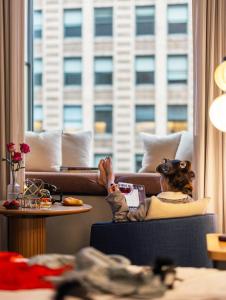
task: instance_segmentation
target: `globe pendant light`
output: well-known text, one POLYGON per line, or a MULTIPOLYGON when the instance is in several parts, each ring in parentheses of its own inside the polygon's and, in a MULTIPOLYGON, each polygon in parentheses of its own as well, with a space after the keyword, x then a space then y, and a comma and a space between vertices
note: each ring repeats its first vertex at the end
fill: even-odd
POLYGON ((209 111, 209 116, 212 123, 217 129, 221 131, 226 132, 226 94, 223 94, 215 99, 211 105, 209 111))
MULTIPOLYGON (((209 116, 212 123, 217 129, 221 131, 226 132, 226 94, 223 94, 215 99, 212 103, 209 109, 209 116)), ((214 78, 217 85, 221 90, 226 91, 226 57, 224 57, 222 62, 216 69, 214 74, 214 78)))
POLYGON ((216 69, 214 74, 214 78, 217 85, 221 90, 226 91, 226 56, 225 58, 224 56, 223 61, 216 69))

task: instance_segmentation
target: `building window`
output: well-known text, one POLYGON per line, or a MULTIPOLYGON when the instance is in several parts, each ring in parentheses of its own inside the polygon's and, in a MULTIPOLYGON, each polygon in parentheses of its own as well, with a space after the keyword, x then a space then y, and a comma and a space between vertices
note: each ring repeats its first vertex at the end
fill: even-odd
POLYGON ((135 64, 136 78, 136 83, 137 85, 144 84, 154 84, 154 56, 138 56, 137 55, 135 64))
POLYGON ((141 169, 142 165, 143 154, 136 154, 135 157, 135 171, 137 172, 141 169))
POLYGON ((110 57, 97 57, 96 56, 94 65, 95 73, 95 85, 112 85, 112 72, 113 68, 112 64, 112 58, 110 57))
POLYGON ((70 131, 74 131, 82 129, 82 110, 81 106, 77 105, 65 105, 64 108, 64 130, 70 131))
POLYGON ((94 154, 94 167, 98 167, 99 162, 102 158, 103 159, 107 157, 111 157, 112 159, 113 155, 110 153, 97 153, 99 154, 94 154))
POLYGON ((112 134, 112 105, 96 105, 95 108, 95 118, 94 116, 95 122, 95 133, 98 134, 112 134))
POLYGON ((142 35, 154 35, 155 29, 155 10, 154 6, 137 6, 136 9, 136 34, 137 36, 142 35))
POLYGON ((187 55, 169 55, 168 57, 167 70, 168 84, 186 84, 187 82, 188 72, 188 68, 187 55))
POLYGON ((34 131, 39 132, 43 130, 43 109, 42 105, 34 105, 34 131))
POLYGON ((175 5, 168 5, 168 34, 185 34, 187 33, 188 13, 188 8, 187 4, 179 4, 175 5))
POLYGON ((41 58, 35 58, 34 61, 34 86, 42 86, 42 75, 43 71, 42 60, 41 58))
POLYGON ((136 105, 136 113, 135 111, 136 120, 135 118, 136 124, 136 133, 141 132, 155 133, 155 109, 154 105, 136 105))
POLYGON ((112 8, 95 8, 95 36, 97 37, 101 37, 112 36, 113 28, 112 30, 113 26, 112 22, 113 18, 112 16, 113 14, 112 8))
POLYGON ((81 37, 81 31, 82 17, 82 13, 81 9, 65 9, 64 12, 64 37, 66 38, 81 37))
POLYGON ((33 23, 34 21, 33 25, 34 27, 33 31, 34 29, 33 35, 34 33, 34 39, 41 39, 42 37, 42 11, 40 10, 35 10, 34 12, 33 19, 34 17, 33 23))
POLYGON ((81 58, 64 58, 64 85, 67 86, 81 86, 82 79, 81 77, 82 65, 81 58))
POLYGON ((187 130, 187 118, 188 120, 187 111, 187 105, 168 105, 168 123, 167 125, 168 129, 168 133, 172 133, 180 131, 187 130))

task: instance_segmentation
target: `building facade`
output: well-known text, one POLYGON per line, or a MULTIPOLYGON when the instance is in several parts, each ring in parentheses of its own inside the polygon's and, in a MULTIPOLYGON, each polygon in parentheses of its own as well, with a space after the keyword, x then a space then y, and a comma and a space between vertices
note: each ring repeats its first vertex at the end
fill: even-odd
POLYGON ((192 88, 193 81, 192 74, 192 49, 191 4, 189 0, 95 0, 91 1, 83 0, 34 0, 34 130, 53 130, 58 129, 67 131, 90 130, 94 133, 93 146, 93 166, 102 157, 106 155, 113 156, 115 170, 122 172, 133 171, 138 169, 140 165, 143 151, 139 133, 143 132, 154 133, 160 135, 183 130, 192 130, 193 101, 192 88))

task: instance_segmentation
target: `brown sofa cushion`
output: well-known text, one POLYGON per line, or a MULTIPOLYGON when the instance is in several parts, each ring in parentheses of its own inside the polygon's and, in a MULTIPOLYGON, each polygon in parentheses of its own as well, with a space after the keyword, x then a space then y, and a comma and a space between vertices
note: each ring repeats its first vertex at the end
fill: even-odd
MULTIPOLYGON (((106 189, 97 183, 97 173, 77 173, 55 172, 26 172, 26 178, 39 178, 43 180, 48 183, 56 185, 64 194, 97 195, 106 195, 106 189)), ((116 182, 120 181, 125 182, 137 184, 141 184, 145 186, 146 194, 147 196, 154 195, 160 192, 159 174, 153 173, 126 173, 122 174, 116 174, 116 182)))

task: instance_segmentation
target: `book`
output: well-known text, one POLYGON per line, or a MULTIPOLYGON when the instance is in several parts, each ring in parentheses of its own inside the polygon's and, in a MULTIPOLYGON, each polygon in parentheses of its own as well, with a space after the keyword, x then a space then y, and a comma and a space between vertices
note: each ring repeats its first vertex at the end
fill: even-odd
POLYGON ((98 173, 98 168, 92 167, 73 167, 61 166, 60 169, 61 172, 79 173, 98 173))

